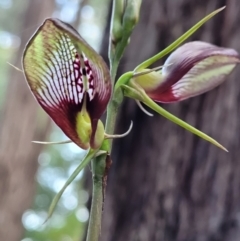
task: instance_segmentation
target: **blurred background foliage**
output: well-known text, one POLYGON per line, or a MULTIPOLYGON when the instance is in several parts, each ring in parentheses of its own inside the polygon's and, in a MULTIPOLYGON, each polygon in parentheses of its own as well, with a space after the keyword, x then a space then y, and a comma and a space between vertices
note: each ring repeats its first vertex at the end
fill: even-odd
MULTIPOLYGON (((83 179, 83 173, 69 186, 63 195, 52 218, 45 224, 43 224, 47 216, 48 208, 54 196, 60 189, 78 164, 85 153, 72 143, 67 145, 43 147, 37 158, 32 160, 32 162, 38 162, 39 167, 35 179, 37 186, 35 195, 31 209, 26 210, 22 216, 22 221, 25 231, 23 241, 51 241, 55 240, 62 241, 70 241, 81 240, 84 234, 84 229, 89 216, 89 211, 86 206, 89 196, 88 191, 83 189, 82 185, 83 179)), ((22 41, 21 36, 30 31, 33 32, 40 26, 33 23, 30 29, 24 28, 24 19, 28 14, 32 14, 27 10, 31 0, 0 0, 0 71, 1 75, 0 88, 0 108, 3 107, 6 97, 6 89, 11 80, 10 73, 16 70, 6 63, 20 62, 15 60, 22 41)), ((46 9, 54 5, 52 13, 49 17, 55 17, 60 19, 73 25, 90 44, 98 51, 101 43, 103 31, 105 27, 108 8, 109 0, 96 1, 92 0, 37 0, 44 4, 46 9)), ((48 132, 47 139, 51 141, 62 140, 67 139, 53 123, 48 132)), ((42 119, 41 115, 47 115, 40 110, 39 119, 42 119)), ((33 11, 38 11, 37 4, 33 11)), ((34 144, 26 143, 34 148, 34 144)), ((25 85, 24 81, 20 84, 25 85)), ((45 21, 42 18, 40 22, 45 21)), ((35 101, 32 97, 31 101, 35 101)), ((16 67, 21 68, 21 66, 16 67)))

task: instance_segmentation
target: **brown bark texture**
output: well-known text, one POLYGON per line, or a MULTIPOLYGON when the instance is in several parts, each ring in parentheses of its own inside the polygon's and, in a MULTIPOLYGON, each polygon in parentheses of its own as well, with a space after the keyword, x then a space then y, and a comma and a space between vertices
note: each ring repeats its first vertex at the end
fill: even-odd
MULTIPOLYGON (((43 140, 47 133, 47 128, 49 121, 41 111, 26 85, 23 74, 12 68, 9 74, 9 81, 6 95, 6 99, 0 117, 1 122, 0 129, 0 240, 5 241, 17 241, 21 240, 23 233, 23 229, 21 219, 23 212, 30 207, 34 196, 35 188, 35 182, 34 178, 38 165, 37 158, 42 146, 31 144, 31 141, 35 139, 39 140, 43 140)), ((53 0, 49 1, 31 0, 26 10, 25 16, 23 16, 23 23, 22 30, 20 35, 21 39, 21 45, 15 59, 14 65, 21 67, 21 58, 24 47, 26 43, 34 32, 39 24, 47 17, 51 16, 53 10, 55 5, 53 0)))
MULTIPOLYGON (((239 65, 225 83, 211 92, 182 102, 177 104, 163 105, 169 111, 215 138, 228 149, 230 153, 226 153, 221 150, 156 114, 152 119, 140 111, 132 100, 125 101, 122 107, 117 126, 116 133, 121 133, 128 128, 130 120, 134 120, 134 128, 128 137, 115 141, 112 158, 113 162, 109 176, 104 210, 101 240, 108 241, 210 241, 240 241, 240 141, 239 137, 240 127, 239 117, 240 113, 239 102, 240 90, 239 81, 240 69, 239 65)), ((234 48, 240 53, 240 7, 239 0, 143 0, 141 11, 140 20, 131 38, 131 42, 120 65, 120 73, 131 70, 139 63, 161 50, 182 34, 198 21, 212 11, 227 4, 226 9, 203 26, 191 39, 207 41, 215 44, 234 48)))

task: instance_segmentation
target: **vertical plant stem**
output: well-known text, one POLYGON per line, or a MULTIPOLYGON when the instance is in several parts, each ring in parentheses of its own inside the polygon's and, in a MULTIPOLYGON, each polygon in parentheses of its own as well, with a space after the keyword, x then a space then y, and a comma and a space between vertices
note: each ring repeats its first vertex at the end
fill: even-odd
MULTIPOLYGON (((88 231, 87 236, 87 241, 97 241, 100 235, 101 231, 101 221, 103 205, 103 195, 104 191, 103 180, 105 172, 106 164, 106 155, 101 155, 93 160, 92 163, 93 188, 92 197, 91 211, 90 215, 88 231)), ((115 128, 116 118, 120 103, 119 98, 122 93, 116 93, 113 97, 111 101, 108 106, 107 112, 106 127, 106 133, 113 134, 115 128)), ((108 154, 111 152, 112 140, 105 140, 102 149, 106 150, 108 154)))
MULTIPOLYGON (((125 49, 128 44, 131 33, 138 20, 139 9, 142 1, 128 1, 126 7, 123 0, 114 0, 112 13, 110 38, 109 49, 110 71, 111 78, 113 87, 114 85, 116 76, 119 63, 125 49)), ((106 154, 100 156, 96 158, 92 161, 93 190, 92 201, 89 224, 87 237, 87 241, 98 241, 101 231, 101 222, 102 212, 104 197, 103 195, 105 187, 103 183, 103 180, 105 176, 106 166, 106 154)), ((108 105, 107 112, 107 116, 106 120, 105 131, 108 134, 113 134, 115 127, 118 110, 121 103, 123 99, 123 94, 120 88, 118 90, 113 92, 112 98, 108 105)), ((100 150, 105 150, 109 154, 111 153, 112 145, 112 140, 105 140, 100 150)))
MULTIPOLYGON (((104 199, 103 195, 104 191, 103 180, 105 174, 106 162, 106 155, 102 155, 93 160, 92 163, 93 188, 91 209, 87 237, 87 241, 97 241, 100 235, 101 231, 101 223, 103 204, 103 199, 104 199)), ((122 101, 122 94, 121 89, 113 94, 112 100, 109 102, 107 110, 107 116, 105 130, 107 134, 113 134, 115 127, 117 115, 119 107, 122 101)), ((102 149, 109 153, 111 152, 112 140, 105 140, 103 144, 102 149)), ((112 65, 111 72, 111 76, 115 79, 117 68, 117 64, 112 65)))
POLYGON ((87 236, 87 241, 97 241, 100 235, 101 231, 101 219, 102 215, 103 199, 103 177, 105 169, 105 158, 101 158, 103 157, 101 156, 97 158, 95 158, 92 162, 92 169, 93 175, 92 173, 93 181, 93 188, 92 197, 91 210, 89 224, 87 236))
MULTIPOLYGON (((93 186, 92 199, 90 216, 88 229, 87 236, 87 241, 98 241, 101 231, 101 223, 103 204, 103 199, 104 199, 103 195, 104 191, 103 180, 105 172, 106 164, 106 155, 102 155, 92 160, 92 168, 93 186)), ((122 92, 118 92, 113 94, 112 100, 109 102, 107 110, 107 116, 106 121, 105 132, 109 134, 113 134, 115 127, 116 119, 119 107, 121 103, 121 99, 122 92)), ((106 150, 107 154, 111 152, 112 140, 105 140, 102 149, 106 150)), ((112 80, 115 80, 118 64, 114 62, 110 69, 112 80)))
MULTIPOLYGON (((97 241, 100 235, 101 231, 101 223, 103 204, 103 199, 104 199, 103 195, 104 191, 103 180, 105 172, 106 164, 106 155, 101 155, 93 160, 92 163, 93 190, 92 195, 91 211, 90 215, 88 231, 87 236, 87 241, 97 241)), ((106 125, 106 132, 110 134, 114 132, 117 114, 120 103, 115 101, 115 96, 112 100, 108 105, 106 125)), ((111 152, 112 142, 111 140, 105 140, 104 142, 103 149, 109 153, 111 152)))

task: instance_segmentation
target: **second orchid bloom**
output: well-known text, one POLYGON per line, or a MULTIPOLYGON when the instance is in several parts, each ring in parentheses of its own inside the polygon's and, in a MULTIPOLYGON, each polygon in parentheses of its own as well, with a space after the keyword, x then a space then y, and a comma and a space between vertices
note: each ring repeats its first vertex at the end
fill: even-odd
POLYGON ((206 92, 221 84, 233 70, 240 61, 239 58, 239 54, 233 49, 219 47, 205 42, 197 41, 184 44, 171 53, 160 70, 156 71, 155 69, 143 69, 130 73, 130 78, 126 81, 117 84, 117 88, 121 86, 125 95, 136 100, 142 109, 147 113, 141 105, 140 102, 142 102, 153 110, 198 136, 227 151, 224 147, 212 138, 183 121, 165 110, 154 102, 169 103, 176 102, 196 96, 206 92))
POLYGON ((198 41, 190 42, 183 45, 176 50, 168 57, 163 66, 161 71, 156 71, 146 74, 140 75, 129 82, 137 84, 141 88, 143 88, 150 98, 157 102, 168 103, 180 101, 206 92, 214 88, 223 82, 239 62, 239 54, 233 49, 217 47, 217 46, 204 42, 198 41))

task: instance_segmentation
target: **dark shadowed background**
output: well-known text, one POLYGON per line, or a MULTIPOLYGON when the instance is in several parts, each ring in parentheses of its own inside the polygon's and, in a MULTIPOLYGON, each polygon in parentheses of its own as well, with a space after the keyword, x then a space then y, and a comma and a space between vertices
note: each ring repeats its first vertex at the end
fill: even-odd
MULTIPOLYGON (((239 83, 240 67, 237 67, 225 83, 211 92, 177 104, 163 105, 167 110, 215 138, 228 149, 228 154, 191 134, 156 114, 151 118, 142 113, 131 99, 124 101, 118 120, 117 133, 123 132, 128 128, 130 120, 134 120, 134 128, 128 137, 115 141, 112 155, 113 163, 110 172, 106 195, 101 241, 240 241, 240 164, 239 159, 240 151, 239 96, 240 90, 239 83)), ((59 146, 45 148, 31 143, 31 140, 62 140, 66 138, 54 125, 33 99, 24 80, 22 73, 9 66, 6 62, 10 62, 20 68, 23 48, 30 37, 46 17, 57 17, 73 25, 87 41, 107 59, 110 1, 84 0, 0 0, 0 70, 1 74, 0 89, 0 240, 17 241, 51 241, 55 240, 66 241, 84 240, 85 232, 89 214, 91 175, 88 167, 69 188, 63 196, 53 217, 47 224, 42 225, 50 202, 54 195, 61 187, 80 160, 84 153, 74 145, 59 146)), ((119 74, 132 69, 142 61, 164 48, 206 15, 217 8, 227 5, 226 9, 203 26, 191 39, 207 41, 218 45, 234 48, 240 52, 240 5, 238 0, 143 0, 139 23, 134 32, 119 69, 119 74)))

